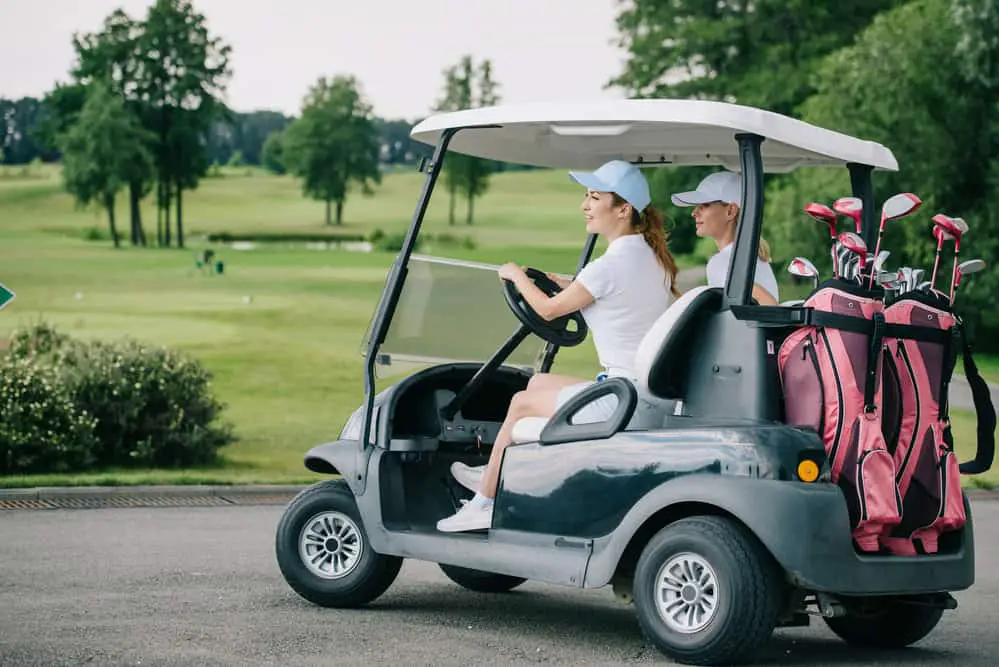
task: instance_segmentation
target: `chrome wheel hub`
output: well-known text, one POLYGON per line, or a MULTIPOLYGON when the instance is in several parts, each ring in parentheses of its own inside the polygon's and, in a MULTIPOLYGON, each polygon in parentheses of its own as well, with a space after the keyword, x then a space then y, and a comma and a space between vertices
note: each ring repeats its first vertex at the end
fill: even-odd
POLYGON ((717 576, 705 559, 693 553, 682 553, 676 555, 660 568, 655 581, 655 596, 656 606, 661 618, 671 630, 685 634, 690 634, 700 631, 710 623, 716 613, 718 602, 718 589, 717 576))
POLYGON ((363 542, 359 528, 349 516, 340 512, 328 511, 315 515, 304 524, 299 541, 299 554, 303 563, 312 574, 325 579, 338 579, 348 575, 356 568, 363 551, 363 542))

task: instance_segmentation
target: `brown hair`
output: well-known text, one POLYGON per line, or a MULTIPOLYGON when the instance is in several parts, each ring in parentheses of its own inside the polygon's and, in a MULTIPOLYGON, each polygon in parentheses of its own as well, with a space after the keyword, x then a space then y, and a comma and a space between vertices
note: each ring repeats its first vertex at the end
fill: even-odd
MULTIPOLYGON (((660 264, 670 278, 671 292, 675 298, 682 294, 677 287, 676 282, 678 267, 674 257, 668 247, 668 236, 661 213, 649 204, 641 214, 632 206, 631 226, 642 234, 646 242, 653 250, 660 264)), ((621 205, 627 202, 615 193, 612 193, 614 205, 621 205)))

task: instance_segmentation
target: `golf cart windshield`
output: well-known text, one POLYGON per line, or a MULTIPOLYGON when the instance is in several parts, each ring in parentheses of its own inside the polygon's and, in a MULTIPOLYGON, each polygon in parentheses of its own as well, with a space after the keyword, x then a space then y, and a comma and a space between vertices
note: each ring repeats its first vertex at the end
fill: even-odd
MULTIPOLYGON (((375 361, 375 370, 378 378, 408 372, 422 365, 467 361, 482 362, 491 356, 520 325, 505 301, 501 282, 497 274, 498 266, 426 256, 412 255, 408 265, 408 273, 399 297, 397 308, 375 361)), ((535 368, 544 350, 544 341, 536 336, 530 336, 517 347, 506 361, 507 365, 535 368)), ((366 349, 371 325, 363 343, 366 349)))

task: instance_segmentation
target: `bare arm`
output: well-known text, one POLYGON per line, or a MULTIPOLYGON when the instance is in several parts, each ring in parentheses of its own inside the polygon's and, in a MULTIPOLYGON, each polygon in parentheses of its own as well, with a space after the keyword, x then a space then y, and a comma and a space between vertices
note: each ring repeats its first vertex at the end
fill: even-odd
POLYGON ((581 309, 592 303, 594 299, 591 293, 579 282, 572 282, 563 290, 554 296, 549 297, 541 290, 517 267, 516 271, 510 270, 501 272, 501 277, 512 280, 528 304, 544 320, 549 321, 581 309))
POLYGON ((778 305, 776 299, 766 290, 758 284, 754 283, 752 294, 753 298, 755 298, 759 305, 778 305))

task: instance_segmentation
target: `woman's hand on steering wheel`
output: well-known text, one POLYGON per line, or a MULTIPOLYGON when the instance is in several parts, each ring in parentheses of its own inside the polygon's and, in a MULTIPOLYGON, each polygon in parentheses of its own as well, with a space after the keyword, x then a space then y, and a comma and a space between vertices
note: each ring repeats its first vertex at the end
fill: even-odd
POLYGON ((508 280, 516 285, 519 279, 528 279, 524 268, 512 262, 509 262, 499 267, 498 272, 499 278, 502 280, 508 280))

